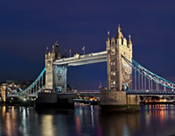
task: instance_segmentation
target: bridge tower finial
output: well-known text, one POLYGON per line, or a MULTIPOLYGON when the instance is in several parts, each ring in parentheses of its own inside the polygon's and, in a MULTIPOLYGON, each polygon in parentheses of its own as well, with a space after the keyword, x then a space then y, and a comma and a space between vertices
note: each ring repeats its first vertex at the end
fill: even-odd
POLYGON ((52 47, 52 53, 56 52, 54 50, 54 44, 52 47))
POLYGON ((58 46, 58 44, 56 40, 55 46, 58 46))
POLYGON ((110 41, 110 31, 109 30, 107 34, 109 35, 108 36, 107 40, 110 41))
POLYGON ((124 38, 122 33, 121 30, 120 23, 118 26, 118 30, 115 37, 116 39, 120 39, 124 38))
POLYGON ((46 54, 48 54, 48 47, 46 47, 46 54))
POLYGON ((131 37, 131 35, 129 35, 129 37, 128 44, 132 44, 131 37))
POLYGON ((119 23, 118 28, 118 32, 121 32, 121 28, 119 23))

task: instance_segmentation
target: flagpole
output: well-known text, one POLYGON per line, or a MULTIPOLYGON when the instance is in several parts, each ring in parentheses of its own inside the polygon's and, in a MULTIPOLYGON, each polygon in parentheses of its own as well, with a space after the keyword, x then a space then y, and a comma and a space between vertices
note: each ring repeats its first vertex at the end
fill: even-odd
POLYGON ((85 47, 84 45, 82 49, 84 54, 85 56, 85 47))
POLYGON ((71 48, 69 51, 70 56, 71 58, 71 48))

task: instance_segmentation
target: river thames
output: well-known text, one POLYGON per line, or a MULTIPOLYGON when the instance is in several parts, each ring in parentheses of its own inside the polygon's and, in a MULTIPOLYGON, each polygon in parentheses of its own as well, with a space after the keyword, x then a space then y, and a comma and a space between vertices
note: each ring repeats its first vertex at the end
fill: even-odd
POLYGON ((140 112, 135 113, 105 114, 101 114, 98 110, 98 106, 76 106, 75 109, 65 110, 56 109, 42 110, 36 110, 33 108, 20 107, 8 106, 0 106, 0 135, 3 136, 171 136, 175 135, 175 105, 143 105, 139 107, 141 108, 140 112))

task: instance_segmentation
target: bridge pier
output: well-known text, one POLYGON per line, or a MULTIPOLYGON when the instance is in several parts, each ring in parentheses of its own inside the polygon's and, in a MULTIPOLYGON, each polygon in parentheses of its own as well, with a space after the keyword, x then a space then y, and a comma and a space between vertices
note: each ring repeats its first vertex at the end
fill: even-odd
POLYGON ((101 91, 100 94, 100 103, 101 111, 104 112, 132 112, 139 111, 140 109, 140 103, 139 96, 131 95, 127 95, 125 91, 101 91))
POLYGON ((128 95, 127 93, 127 102, 128 106, 139 106, 140 104, 140 96, 138 95, 128 95))
POLYGON ((60 98, 58 93, 38 93, 38 97, 36 101, 36 109, 52 108, 74 108, 74 103, 73 98, 75 97, 70 97, 70 96, 62 98, 60 98))

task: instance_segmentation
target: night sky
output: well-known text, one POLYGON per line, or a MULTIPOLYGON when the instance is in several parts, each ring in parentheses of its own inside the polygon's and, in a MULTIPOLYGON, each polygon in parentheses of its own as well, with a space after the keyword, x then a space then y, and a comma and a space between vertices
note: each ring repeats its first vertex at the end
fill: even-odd
MULTIPOLYGON (((167 1, 163 0, 144 0, 146 1, 136 0, 121 1, 113 0, 104 1, 88 0, 69 0, 65 1, 53 0, 52 1, 46 0, 1 0, 0 5, 0 81, 11 80, 22 81, 35 79, 44 67, 44 57, 47 45, 50 51, 56 40, 63 54, 65 49, 67 49, 67 54, 70 48, 72 51, 72 55, 76 53, 83 54, 82 47, 85 46, 86 53, 104 51, 106 47, 107 31, 110 31, 111 37, 116 35, 118 24, 120 24, 123 35, 128 39, 128 35, 131 34, 133 46, 133 58, 142 65, 151 71, 159 75, 172 81, 175 81, 175 1, 171 0, 167 1)), ((69 67, 68 72, 68 82, 73 88, 77 88, 81 90, 85 90, 89 89, 94 90, 98 90, 100 80, 103 86, 107 86, 107 63, 96 63, 98 64, 93 64, 74 67, 69 67)))

